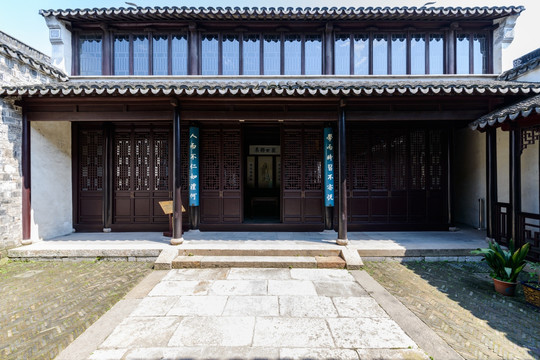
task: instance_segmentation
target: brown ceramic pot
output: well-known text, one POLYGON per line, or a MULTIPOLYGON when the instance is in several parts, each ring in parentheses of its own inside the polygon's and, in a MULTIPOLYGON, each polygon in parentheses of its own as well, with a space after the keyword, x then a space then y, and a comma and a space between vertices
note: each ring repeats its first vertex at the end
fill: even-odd
POLYGON ((517 283, 515 282, 507 282, 503 281, 493 278, 494 283, 495 291, 505 296, 514 296, 517 283))

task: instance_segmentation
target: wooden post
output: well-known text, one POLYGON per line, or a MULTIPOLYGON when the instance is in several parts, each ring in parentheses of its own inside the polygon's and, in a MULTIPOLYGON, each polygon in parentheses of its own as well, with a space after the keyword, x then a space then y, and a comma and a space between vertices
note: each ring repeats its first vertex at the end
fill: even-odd
POLYGON ((106 121, 103 125, 104 146, 103 165, 103 232, 111 232, 112 216, 112 183, 113 183, 111 170, 113 161, 112 160, 112 124, 106 121))
POLYGON ((22 136, 21 153, 22 169, 22 244, 25 245, 31 244, 31 127, 24 110, 23 109, 22 126, 22 136))
POLYGON ((486 134, 486 206, 487 238, 491 239, 495 238, 495 222, 497 221, 495 208, 498 201, 497 173, 496 128, 492 127, 488 127, 486 134))
POLYGON ((324 67, 323 74, 327 75, 331 75, 334 73, 333 64, 333 47, 334 43, 333 32, 333 23, 327 23, 325 29, 325 34, 324 63, 324 67))
POLYGON ((188 53, 189 54, 188 73, 190 75, 198 75, 199 71, 199 55, 198 42, 199 40, 198 35, 197 28, 195 23, 189 23, 189 30, 188 53))
POLYGON ((178 105, 175 101, 173 125, 173 154, 174 158, 173 163, 173 188, 174 186, 173 195, 173 228, 171 242, 170 240, 171 245, 178 245, 183 243, 182 230, 182 211, 181 188, 181 148, 180 117, 180 110, 178 105))
POLYGON ((346 116, 344 108, 346 103, 342 100, 340 104, 338 124, 338 135, 339 169, 339 203, 338 226, 338 234, 337 245, 348 245, 347 228, 347 194, 346 171, 346 131, 345 126, 346 116))
POLYGON ((512 123, 510 133, 510 177, 510 181, 509 185, 510 189, 510 229, 511 237, 516 245, 517 246, 521 245, 521 240, 518 228, 519 213, 521 212, 521 163, 520 159, 521 153, 521 129, 514 123, 512 123))
POLYGON ((451 125, 448 132, 447 151, 447 182, 448 186, 447 199, 448 225, 449 231, 453 231, 457 230, 454 223, 454 219, 453 215, 454 209, 453 203, 454 191, 454 186, 452 177, 453 175, 454 144, 454 129, 451 125))

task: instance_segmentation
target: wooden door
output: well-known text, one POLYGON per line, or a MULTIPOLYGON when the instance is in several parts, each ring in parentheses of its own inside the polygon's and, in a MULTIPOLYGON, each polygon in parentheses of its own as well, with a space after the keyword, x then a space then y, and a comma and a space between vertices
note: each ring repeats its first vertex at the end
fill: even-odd
POLYGON ((74 148, 77 152, 77 161, 74 167, 77 171, 74 177, 76 189, 75 214, 75 222, 74 226, 77 231, 101 231, 103 228, 103 208, 104 186, 104 143, 103 130, 101 125, 89 125, 82 127, 74 126, 74 148))
POLYGON ((113 174, 113 222, 111 226, 112 230, 129 231, 148 231, 155 230, 162 231, 168 229, 168 216, 164 214, 158 202, 172 199, 172 172, 171 157, 172 151, 171 129, 170 125, 150 125, 119 125, 115 126, 113 138, 113 162, 112 166, 113 174))
POLYGON ((432 229, 445 227, 447 218, 447 197, 446 130, 434 128, 386 128, 362 126, 358 124, 351 124, 348 131, 348 219, 351 229, 377 229, 381 230, 432 229))
POLYGON ((215 126, 200 127, 200 168, 201 210, 201 229, 211 229, 212 225, 225 224, 240 224, 243 218, 242 209, 242 177, 241 134, 239 126, 215 126))
POLYGON ((282 204, 283 223, 292 224, 324 224, 323 212, 324 208, 323 193, 323 168, 323 129, 319 127, 309 127, 287 126, 283 128, 282 143, 282 187, 283 199, 282 204))

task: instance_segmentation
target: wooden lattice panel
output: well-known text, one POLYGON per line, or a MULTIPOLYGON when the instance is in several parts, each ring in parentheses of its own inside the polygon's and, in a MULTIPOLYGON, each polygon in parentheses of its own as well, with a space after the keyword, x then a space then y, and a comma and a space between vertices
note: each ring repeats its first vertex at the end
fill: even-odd
POLYGON ((132 148, 131 133, 119 133, 121 132, 115 134, 114 145, 114 162, 115 166, 114 175, 114 191, 128 191, 132 189, 131 183, 132 169, 131 159, 132 157, 132 148))
POLYGON ((143 134, 136 134, 134 141, 135 154, 134 161, 134 168, 135 172, 134 176, 135 182, 135 190, 137 191, 150 190, 150 140, 143 134))
POLYGON ((200 172, 200 186, 202 190, 220 190, 220 155, 221 149, 220 130, 210 129, 201 129, 200 136, 201 155, 200 172))
POLYGON ((388 189, 388 147, 383 131, 373 131, 371 138, 371 157, 372 155, 371 164, 371 190, 384 190, 388 189))
POLYGON ((407 186, 407 145, 408 141, 406 134, 402 133, 394 133, 390 141, 390 151, 391 157, 390 161, 391 167, 391 189, 395 191, 402 190, 406 190, 407 186))
POLYGON ((426 139, 425 130, 415 130, 410 132, 410 189, 415 190, 426 190, 426 139))
POLYGON ((429 179, 430 177, 429 186, 429 190, 440 190, 442 187, 443 161, 442 157, 443 153, 443 145, 442 130, 431 130, 429 140, 429 179))
POLYGON ((302 190, 302 129, 285 129, 283 137, 283 165, 282 163, 283 171, 283 186, 284 190, 302 190))
MULTIPOLYGON (((367 130, 354 128, 350 132, 350 136, 348 138, 350 159, 348 168, 350 176, 348 183, 352 190, 367 190, 369 185, 369 134, 367 130)), ((338 150, 336 146, 335 151, 337 157, 338 150)))
MULTIPOLYGON (((162 190, 166 191, 169 190, 169 181, 170 177, 169 164, 169 150, 170 146, 169 141, 169 135, 166 133, 154 133, 153 169, 153 176, 154 190, 162 190)), ((183 169, 188 167, 185 162, 182 162, 183 169)))
POLYGON ((241 185, 241 177, 240 166, 241 162, 240 135, 240 129, 232 129, 228 130, 224 130, 222 139, 223 147, 222 155, 223 169, 223 190, 239 190, 241 185))
POLYGON ((80 132, 79 141, 80 146, 79 165, 79 173, 80 191, 101 191, 103 188, 103 132, 100 130, 85 130, 80 132))
POLYGON ((304 132, 304 157, 303 161, 304 177, 304 190, 322 190, 322 185, 321 183, 323 174, 322 164, 323 152, 322 146, 323 138, 323 133, 322 129, 306 129, 304 132))

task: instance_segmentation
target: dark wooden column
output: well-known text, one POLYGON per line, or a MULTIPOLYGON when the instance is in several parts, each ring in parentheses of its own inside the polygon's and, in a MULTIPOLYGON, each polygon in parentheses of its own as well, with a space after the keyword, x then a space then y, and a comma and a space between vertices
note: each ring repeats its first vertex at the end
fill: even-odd
POLYGON ((31 128, 25 112, 23 110, 22 127, 22 141, 21 145, 22 177, 22 245, 31 244, 31 128))
POLYGON ((112 188, 113 184, 112 173, 112 166, 113 162, 112 160, 113 152, 112 147, 113 137, 112 124, 106 121, 103 125, 104 146, 103 169, 103 232, 111 232, 112 216, 112 188))
POLYGON ((338 179, 339 183, 339 203, 338 226, 338 234, 337 245, 348 245, 347 226, 347 191, 346 160, 347 162, 346 153, 346 123, 345 104, 343 101, 340 103, 338 123, 338 145, 339 167, 339 175, 338 179))
POLYGON ((521 211, 521 158, 520 160, 521 152, 521 129, 513 122, 510 132, 510 167, 509 171, 510 179, 509 185, 510 189, 510 229, 511 237, 516 245, 520 244, 521 240, 518 231, 518 216, 521 211))
POLYGON ((486 209, 486 217, 487 237, 491 239, 495 238, 494 230, 496 219, 496 213, 495 209, 498 201, 497 171, 496 132, 496 128, 488 127, 486 134, 486 209))
POLYGON ((195 23, 191 23, 189 26, 189 33, 188 50, 189 62, 188 75, 198 75, 199 71, 199 40, 197 28, 195 23))
POLYGON ((327 23, 325 30, 325 35, 324 58, 324 75, 331 75, 334 73, 333 66, 333 23, 327 23))
POLYGON ((453 172, 454 150, 454 128, 450 127, 448 132, 447 151, 447 181, 448 185, 447 202, 448 222, 448 226, 450 231, 456 231, 453 215, 454 211, 453 199, 454 195, 453 172))
POLYGON ((171 243, 173 245, 177 245, 183 243, 182 230, 182 211, 181 188, 181 182, 182 178, 181 169, 181 143, 180 114, 179 104, 175 101, 174 105, 173 132, 173 175, 173 225, 171 243))
POLYGON ((102 47, 103 51, 102 62, 102 75, 112 75, 112 59, 113 55, 112 53, 113 49, 112 40, 112 34, 110 30, 106 24, 101 24, 100 26, 103 31, 103 43, 102 47))
POLYGON ((452 23, 446 34, 446 56, 447 60, 446 67, 447 74, 455 74, 455 32, 460 26, 456 23, 452 23))

